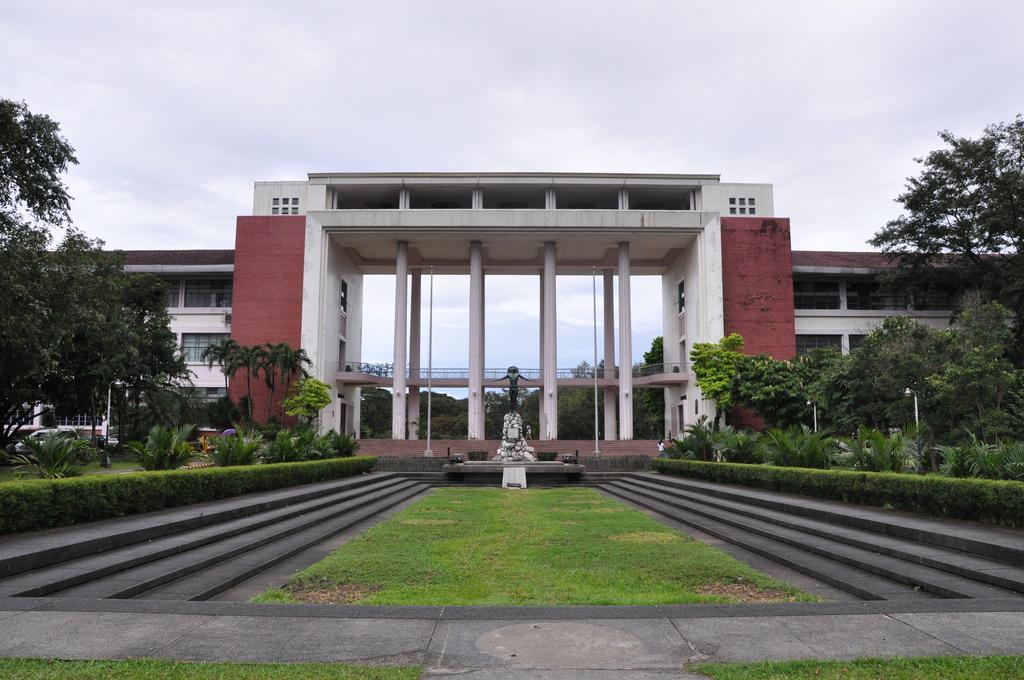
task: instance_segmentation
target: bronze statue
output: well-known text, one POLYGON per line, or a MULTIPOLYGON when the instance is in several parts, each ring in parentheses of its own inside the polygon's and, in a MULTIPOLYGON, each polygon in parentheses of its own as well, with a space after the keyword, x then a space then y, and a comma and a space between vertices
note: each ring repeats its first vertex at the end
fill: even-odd
POLYGON ((521 379, 529 381, 531 380, 522 376, 517 366, 510 366, 507 370, 507 375, 498 380, 509 380, 510 413, 518 413, 518 381, 521 379))

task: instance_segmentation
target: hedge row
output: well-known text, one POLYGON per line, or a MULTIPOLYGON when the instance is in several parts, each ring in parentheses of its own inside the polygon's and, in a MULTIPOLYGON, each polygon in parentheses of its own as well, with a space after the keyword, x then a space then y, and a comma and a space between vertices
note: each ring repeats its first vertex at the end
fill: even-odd
POLYGON ((0 484, 0 534, 61 526, 203 502, 249 493, 357 475, 372 470, 377 460, 369 456, 305 462, 84 476, 64 479, 7 482, 0 484))
POLYGON ((1024 482, 964 479, 925 475, 844 471, 666 459, 655 459, 652 467, 660 472, 707 481, 740 485, 773 491, 792 493, 815 497, 960 519, 981 521, 1009 526, 1024 526, 1024 482))

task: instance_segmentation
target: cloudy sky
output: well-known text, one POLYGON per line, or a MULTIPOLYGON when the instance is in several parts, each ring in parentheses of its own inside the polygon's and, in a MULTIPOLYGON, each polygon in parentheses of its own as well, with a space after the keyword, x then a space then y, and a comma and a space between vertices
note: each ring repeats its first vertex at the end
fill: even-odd
MULTIPOLYGON (((773 182, 777 214, 792 218, 794 248, 861 249, 875 230, 898 212, 892 201, 915 166, 912 159, 936 147, 938 129, 971 136, 1024 110, 1024 52, 1020 45, 1024 4, 1007 0, 834 2, 675 1, 451 2, 129 2, 6 0, 0 26, 0 97, 20 99, 59 121, 81 160, 70 176, 75 224, 117 248, 231 248, 235 215, 250 212, 253 180, 298 179, 311 171, 520 170, 720 173, 726 181, 773 182)), ((488 304, 517 320, 504 326, 488 315, 488 364, 536 364, 536 281, 489 281, 488 304)), ((465 365, 467 282, 455 278, 438 280, 436 365, 465 365)), ((590 280, 565 279, 559 287, 560 366, 590 356, 590 280)), ((375 278, 367 284, 374 314, 366 321, 364 359, 385 360, 390 355, 392 282, 375 278)), ((635 345, 638 355, 660 331, 654 281, 634 285, 635 345)))

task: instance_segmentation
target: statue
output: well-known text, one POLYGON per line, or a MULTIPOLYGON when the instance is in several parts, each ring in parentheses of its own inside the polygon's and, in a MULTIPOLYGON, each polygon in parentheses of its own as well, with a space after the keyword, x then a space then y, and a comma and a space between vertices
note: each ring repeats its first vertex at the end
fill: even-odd
POLYGON ((509 366, 506 376, 499 380, 509 380, 510 411, 504 416, 502 432, 502 442, 494 460, 498 462, 514 462, 535 461, 534 449, 528 445, 524 433, 522 416, 518 412, 518 379, 530 380, 520 375, 519 369, 515 366, 509 366))
POLYGON ((529 381, 531 380, 521 375, 519 369, 514 365, 507 368, 507 375, 498 380, 509 380, 510 413, 518 413, 518 381, 521 379, 529 381))

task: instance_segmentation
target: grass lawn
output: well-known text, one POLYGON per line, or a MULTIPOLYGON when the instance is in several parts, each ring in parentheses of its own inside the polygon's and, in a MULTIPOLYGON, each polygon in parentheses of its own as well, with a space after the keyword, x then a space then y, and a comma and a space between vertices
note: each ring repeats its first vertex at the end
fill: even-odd
POLYGON ((416 680, 422 671, 419 667, 368 667, 337 664, 273 664, 251 663, 188 663, 153 660, 96 661, 66 661, 39 659, 0 659, 0 676, 6 680, 238 680, 246 679, 295 680, 416 680))
POLYGON ((762 574, 718 550, 677 533, 640 512, 589 489, 547 489, 513 490, 469 488, 441 488, 361 535, 292 578, 284 589, 270 589, 252 600, 258 602, 359 603, 385 605, 644 605, 669 603, 815 600, 793 587, 762 574))
POLYGON ((944 657, 905 659, 870 659, 851 661, 805 661, 732 664, 703 664, 687 667, 688 672, 705 674, 716 680, 948 680, 1007 680, 1024 678, 1024 657, 991 656, 987 657, 944 657))
MULTIPOLYGON (((113 471, 127 472, 132 471, 143 471, 138 461, 126 460, 113 460, 112 465, 109 469, 101 467, 98 460, 78 467, 83 475, 94 474, 109 474, 113 471)), ((17 470, 15 465, 0 467, 0 482, 36 479, 30 472, 28 467, 17 470)))

